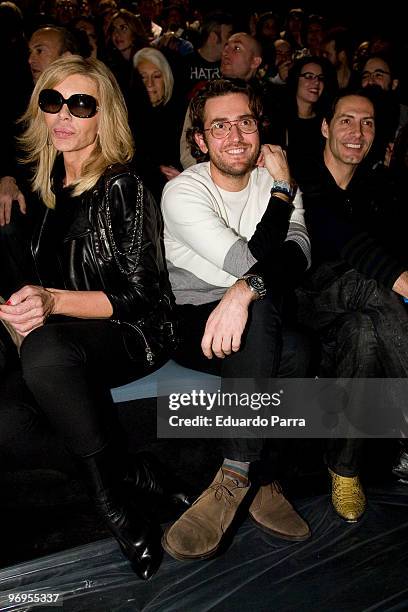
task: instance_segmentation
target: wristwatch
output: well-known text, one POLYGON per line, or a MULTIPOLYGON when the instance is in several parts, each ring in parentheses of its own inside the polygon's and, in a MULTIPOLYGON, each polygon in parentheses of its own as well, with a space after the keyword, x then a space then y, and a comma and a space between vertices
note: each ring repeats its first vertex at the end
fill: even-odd
POLYGON ((295 198, 296 192, 296 187, 288 182, 283 180, 274 180, 271 189, 271 194, 276 193, 281 193, 287 196, 291 199, 295 198))
POLYGON ((254 274, 246 274, 239 280, 245 280, 246 283, 250 290, 258 296, 258 300, 264 298, 266 294, 266 289, 264 281, 262 276, 254 274))

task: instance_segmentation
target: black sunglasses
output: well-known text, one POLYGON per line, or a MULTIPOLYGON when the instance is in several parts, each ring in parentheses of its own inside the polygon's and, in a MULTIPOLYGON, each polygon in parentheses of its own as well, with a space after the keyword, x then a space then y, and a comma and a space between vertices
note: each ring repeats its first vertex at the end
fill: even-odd
POLYGON ((81 118, 90 118, 94 116, 99 109, 98 102, 94 97, 87 94, 74 94, 67 99, 65 99, 58 91, 51 89, 43 89, 39 95, 39 106, 42 111, 48 113, 55 114, 60 111, 64 104, 67 104, 69 111, 74 117, 81 118))

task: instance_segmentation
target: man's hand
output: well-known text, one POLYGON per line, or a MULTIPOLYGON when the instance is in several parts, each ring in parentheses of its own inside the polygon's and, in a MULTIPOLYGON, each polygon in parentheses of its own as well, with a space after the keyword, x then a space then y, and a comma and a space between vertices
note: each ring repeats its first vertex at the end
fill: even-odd
POLYGON ((21 336, 25 337, 34 329, 43 325, 49 315, 53 312, 55 305, 55 298, 52 292, 38 286, 27 285, 11 295, 7 303, 0 305, 0 318, 9 323, 21 336))
POLYGON ((20 209, 21 213, 25 214, 26 210, 26 205, 24 196, 20 190, 14 178, 10 176, 5 176, 0 179, 0 226, 4 226, 10 222, 12 205, 13 201, 17 201, 20 209))
POLYGON ((276 180, 282 180, 289 183, 291 182, 290 173, 285 151, 280 146, 276 145, 264 144, 261 148, 261 152, 257 162, 257 166, 266 168, 271 176, 276 180))
POLYGON ((293 61, 291 60, 287 60, 277 65, 278 66, 278 70, 279 76, 281 80, 286 82, 287 80, 289 71, 293 65, 293 61))
POLYGON ((392 288, 392 290, 400 295, 405 298, 408 299, 408 271, 404 271, 396 280, 392 288))
POLYGON ((169 31, 161 35, 154 47, 159 50, 164 48, 176 52, 178 51, 179 43, 178 37, 176 36, 174 32, 169 31))
POLYGON ((202 351, 207 358, 211 359, 214 355, 221 358, 239 350, 241 344, 241 340, 248 318, 248 308, 250 303, 256 298, 256 294, 251 291, 243 280, 239 280, 231 287, 226 292, 220 302, 210 315, 207 322, 201 345, 202 351))
POLYGON ((180 171, 178 170, 173 166, 160 165, 160 169, 163 174, 166 178, 167 180, 171 180, 176 177, 180 174, 180 171))

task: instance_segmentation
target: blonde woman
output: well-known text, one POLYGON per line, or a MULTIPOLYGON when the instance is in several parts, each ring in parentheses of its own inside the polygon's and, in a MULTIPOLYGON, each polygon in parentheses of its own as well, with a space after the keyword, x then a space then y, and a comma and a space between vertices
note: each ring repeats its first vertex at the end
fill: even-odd
MULTIPOLYGON (((38 275, 38 285, 24 287, 10 296, 6 304, 0 306, 0 317, 22 337, 21 351, 22 384, 27 387, 33 398, 31 409, 45 416, 73 454, 80 459, 91 493, 108 526, 139 576, 146 580, 157 570, 161 557, 159 525, 145 518, 141 511, 136 515, 130 514, 123 486, 136 481, 142 487, 153 488, 155 483, 129 470, 109 389, 151 372, 166 360, 170 337, 168 333, 171 298, 160 246, 160 225, 156 204, 127 164, 134 152, 124 101, 113 75, 100 61, 71 56, 55 62, 39 77, 23 120, 27 128, 20 141, 27 161, 34 165, 33 189, 39 193, 46 207, 43 221, 32 239, 32 250, 38 275)), ((1 410, 7 410, 6 402, 0 397, 1 410)))

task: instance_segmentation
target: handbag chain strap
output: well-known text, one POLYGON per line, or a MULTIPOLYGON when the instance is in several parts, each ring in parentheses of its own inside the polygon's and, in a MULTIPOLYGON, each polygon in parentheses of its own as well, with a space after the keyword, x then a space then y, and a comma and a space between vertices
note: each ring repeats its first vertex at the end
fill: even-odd
POLYGON ((108 233, 111 247, 115 261, 120 271, 128 276, 132 275, 136 269, 139 263, 142 245, 143 225, 143 188, 141 182, 138 180, 136 199, 136 208, 133 226, 131 234, 131 243, 128 251, 121 251, 118 247, 115 240, 112 225, 112 220, 111 216, 109 192, 110 192, 111 181, 107 181, 105 186, 106 210, 108 233), (122 266, 121 259, 131 255, 136 252, 135 262, 130 270, 127 270, 122 266))

